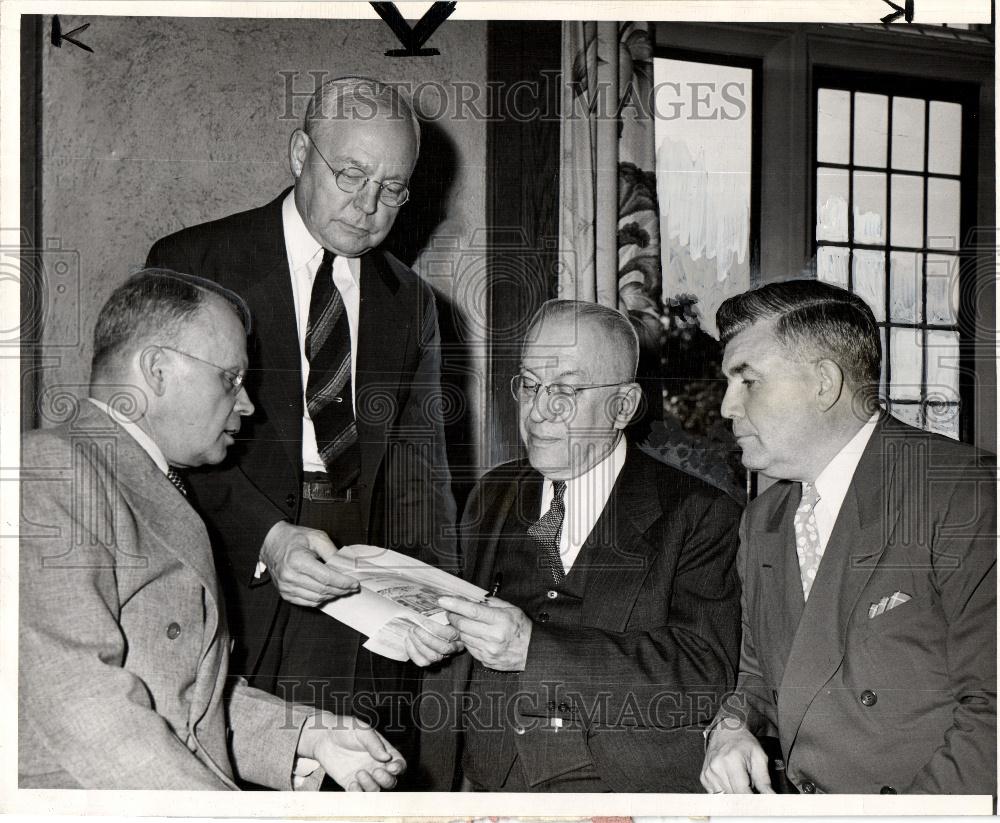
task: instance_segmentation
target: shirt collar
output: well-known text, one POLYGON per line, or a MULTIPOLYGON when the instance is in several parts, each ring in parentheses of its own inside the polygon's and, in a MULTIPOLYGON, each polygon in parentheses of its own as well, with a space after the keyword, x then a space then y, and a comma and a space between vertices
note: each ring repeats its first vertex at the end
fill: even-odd
POLYGON ((294 189, 288 193, 282 205, 282 216, 285 241, 290 263, 293 271, 297 271, 305 267, 318 255, 322 253, 322 248, 306 227, 295 202, 294 189))
POLYGON ((169 468, 167 461, 157 445, 141 427, 110 407, 102 401, 89 397, 89 401, 107 414, 126 431, 153 460, 157 466, 164 474, 168 474, 169 468))
POLYGON ((818 476, 814 484, 821 499, 826 501, 843 500, 846 495, 861 457, 873 433, 881 412, 876 412, 859 430, 849 442, 839 451, 818 476))

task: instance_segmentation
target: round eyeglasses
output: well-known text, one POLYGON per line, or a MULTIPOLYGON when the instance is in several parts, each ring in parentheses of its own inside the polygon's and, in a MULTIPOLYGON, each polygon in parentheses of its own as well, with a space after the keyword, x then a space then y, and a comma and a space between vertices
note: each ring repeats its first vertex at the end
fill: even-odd
POLYGON ((621 382, 602 384, 595 384, 573 385, 557 383, 545 385, 538 381, 519 374, 513 377, 510 384, 512 394, 517 401, 522 402, 533 401, 540 389, 544 389, 547 396, 550 400, 574 400, 578 392, 599 388, 623 386, 628 384, 621 382))
POLYGON ((314 140, 306 134, 316 152, 333 174, 337 186, 345 193, 354 194, 362 189, 370 182, 379 187, 379 200, 385 205, 396 208, 400 207, 408 201, 410 193, 406 185, 397 181, 382 182, 372 178, 363 170, 354 166, 347 166, 336 170, 325 157, 314 140))
POLYGON ((183 356, 213 368, 220 372, 225 382, 228 385, 230 394, 237 394, 244 385, 245 378, 245 374, 227 369, 211 362, 184 351, 169 346, 161 345, 158 347, 167 350, 183 356))

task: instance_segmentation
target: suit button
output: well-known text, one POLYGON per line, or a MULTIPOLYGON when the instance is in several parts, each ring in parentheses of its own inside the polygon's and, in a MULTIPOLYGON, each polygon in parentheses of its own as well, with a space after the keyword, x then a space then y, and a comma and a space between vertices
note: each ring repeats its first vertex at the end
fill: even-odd
POLYGON ((527 730, 523 727, 519 725, 518 725, 514 727, 514 730, 515 734, 520 735, 524 735, 526 731, 527 730))
POLYGON ((870 690, 864 690, 860 696, 860 700, 861 704, 867 707, 870 707, 876 704, 878 699, 876 693, 870 690))
POLYGON ((538 623, 546 623, 549 619, 549 614, 543 611, 538 614, 537 619, 538 623))
POLYGON ((883 785, 880 790, 880 794, 886 795, 897 794, 897 792, 894 787, 887 785, 883 785))
POLYGON ((567 703, 563 702, 558 705, 558 709, 560 713, 566 714, 570 711, 570 707, 567 703))
POLYGON ((285 499, 286 506, 290 508, 294 506, 296 502, 296 496, 293 494, 288 494, 285 499))
POLYGON ((181 628, 179 624, 173 621, 167 628, 166 632, 166 636, 171 640, 176 639, 181 633, 181 628))
POLYGON ((816 787, 814 783, 810 781, 804 781, 801 786, 801 790, 803 793, 807 793, 811 794, 816 792, 816 787))
POLYGON ((551 590, 547 591, 546 596, 550 599, 555 599, 558 597, 558 593, 554 590, 551 590))

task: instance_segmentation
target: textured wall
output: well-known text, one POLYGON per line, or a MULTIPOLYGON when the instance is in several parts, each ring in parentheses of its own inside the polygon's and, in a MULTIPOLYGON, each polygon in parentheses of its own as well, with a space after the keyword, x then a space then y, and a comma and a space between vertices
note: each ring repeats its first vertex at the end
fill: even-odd
MULTIPOLYGON (((79 256, 63 255, 80 270, 78 290, 71 273, 62 292, 50 285, 46 295, 44 391, 66 386, 85 394, 95 314, 114 287, 142 262, 156 238, 185 226, 265 203, 292 182, 287 163, 288 136, 299 123, 315 79, 308 73, 360 74, 414 84, 468 82, 484 88, 486 77, 486 23, 449 21, 432 36, 441 56, 412 59, 384 57, 384 51, 400 45, 383 21, 260 20, 62 16, 64 32, 86 21, 92 25, 81 37, 96 53, 43 44, 42 143, 44 148, 42 234, 79 256), (303 94, 288 103, 289 80, 280 73, 298 72, 290 87, 303 94)), ((485 122, 471 117, 455 118, 452 97, 442 101, 431 85, 423 86, 418 100, 426 111, 441 113, 425 130, 422 157, 413 182, 414 195, 397 222, 394 246, 435 286, 442 309, 444 334, 452 340, 451 371, 464 372, 470 407, 462 430, 480 431, 482 349, 479 318, 486 271, 480 256, 466 252, 485 223, 485 122)))

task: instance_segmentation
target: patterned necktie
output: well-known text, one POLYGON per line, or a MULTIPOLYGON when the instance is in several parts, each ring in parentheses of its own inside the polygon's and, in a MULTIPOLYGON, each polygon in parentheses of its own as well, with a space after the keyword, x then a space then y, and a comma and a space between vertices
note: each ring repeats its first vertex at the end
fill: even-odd
POLYGON ((794 516, 794 529, 804 597, 807 601, 822 555, 815 513, 815 507, 820 498, 814 485, 803 482, 801 500, 794 516))
POLYGON ((184 481, 180 475, 172 466, 168 466, 167 477, 170 481, 184 497, 188 497, 188 491, 184 481))
POLYGON ((319 454, 336 488, 345 489, 353 485, 360 474, 360 450, 352 397, 351 362, 351 343, 348 317, 341 294, 333 283, 332 272, 334 253, 325 250, 313 282, 305 347, 310 370, 306 391, 306 402, 314 427, 319 454))
POLYGON ((552 574, 553 580, 557 583, 561 583, 565 577, 565 572, 559 552, 559 541, 565 515, 564 495, 566 488, 566 481, 553 481, 553 497, 549 510, 537 521, 528 528, 528 533, 539 545, 552 574))

